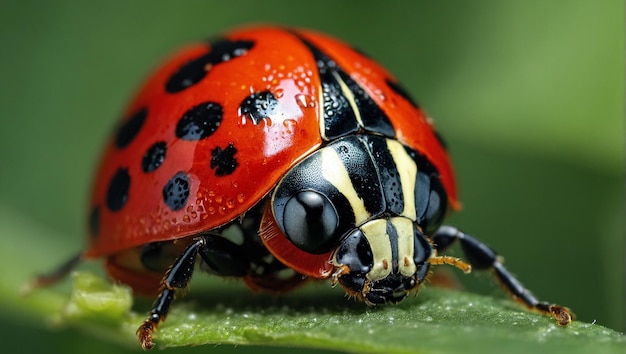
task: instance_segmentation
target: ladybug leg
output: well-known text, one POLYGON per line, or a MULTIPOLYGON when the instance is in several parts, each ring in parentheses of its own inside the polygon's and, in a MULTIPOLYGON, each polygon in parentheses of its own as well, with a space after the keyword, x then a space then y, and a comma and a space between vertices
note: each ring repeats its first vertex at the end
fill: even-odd
POLYGON ((203 269, 213 274, 220 276, 227 276, 242 277, 246 275, 250 266, 250 262, 243 251, 242 247, 227 239, 221 236, 212 234, 209 234, 202 237, 205 243, 198 251, 203 261, 201 265, 203 269))
POLYGON ((462 232, 456 228, 449 226, 442 226, 431 238, 437 251, 440 252, 447 248, 457 240, 459 240, 464 253, 469 262, 473 268, 481 270, 491 270, 503 288, 515 299, 531 309, 553 317, 559 325, 564 326, 569 325, 574 317, 574 315, 569 308, 546 302, 540 301, 518 280, 506 269, 502 262, 502 258, 493 250, 482 242, 469 235, 462 232))
POLYGON ((153 305, 152 309, 148 317, 139 328, 136 333, 143 349, 150 349, 154 347, 152 339, 152 335, 158 326, 160 322, 164 321, 168 313, 175 294, 175 290, 185 288, 192 276, 195 267, 196 257, 200 249, 206 245, 206 241, 205 237, 199 237, 192 242, 176 260, 169 269, 165 275, 162 282, 162 289, 159 296, 153 305))
POLYGON ((152 340, 152 335, 160 322, 164 321, 174 296, 175 290, 173 289, 164 288, 155 302, 149 316, 138 329, 136 333, 138 337, 140 344, 144 350, 152 349, 154 347, 154 343, 152 340))
POLYGON ((250 265, 248 260, 240 254, 240 246, 218 235, 212 234, 206 234, 195 239, 174 262, 163 278, 161 293, 153 305, 150 314, 136 332, 141 345, 145 349, 150 349, 154 346, 152 335, 160 323, 165 320, 175 295, 176 289, 185 289, 195 269, 197 254, 203 259, 202 267, 214 274, 221 276, 233 276, 240 277, 246 275, 250 265))
POLYGON ((48 286, 54 284, 68 276, 69 273, 81 262, 82 258, 82 252, 69 259, 54 270, 49 273, 40 275, 36 277, 29 282, 23 285, 20 291, 23 296, 25 296, 32 292, 35 289, 48 286))
MULTIPOLYGON (((277 294, 287 292, 299 285, 305 280, 303 276, 286 267, 272 256, 262 244, 245 241, 239 245, 219 235, 205 235, 206 245, 198 250, 202 259, 201 268, 211 273, 219 276, 242 277, 247 286, 253 290, 266 291, 277 294)), ((259 237, 254 233, 254 237, 259 237)))

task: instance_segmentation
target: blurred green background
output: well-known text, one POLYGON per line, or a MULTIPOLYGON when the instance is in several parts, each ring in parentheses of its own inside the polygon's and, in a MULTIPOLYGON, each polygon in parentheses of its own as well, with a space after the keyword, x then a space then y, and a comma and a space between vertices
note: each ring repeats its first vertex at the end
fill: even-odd
MULTIPOLYGON (((511 270, 541 298, 572 307, 581 319, 624 331, 624 3, 618 0, 592 1, 557 0, 509 1, 351 1, 319 0, 312 2, 280 1, 68 1, 2 0, 0 6, 0 258, 3 274, 0 280, 0 335, 4 352, 97 353, 130 351, 78 330, 49 331, 42 322, 44 316, 27 310, 16 295, 20 284, 32 274, 57 264, 82 247, 86 197, 98 153, 128 99, 141 81, 162 58, 183 43, 203 39, 240 24, 264 22, 313 28, 335 35, 364 50, 393 72, 435 119, 451 148, 465 210, 448 220, 485 241, 504 255, 511 270)), ((487 276, 470 276, 462 279, 471 290, 502 296, 487 276)), ((169 352, 231 352, 232 346, 175 349, 169 352)), ((258 352, 259 348, 238 348, 237 352, 258 352)), ((338 288, 337 299, 344 300, 338 288)))

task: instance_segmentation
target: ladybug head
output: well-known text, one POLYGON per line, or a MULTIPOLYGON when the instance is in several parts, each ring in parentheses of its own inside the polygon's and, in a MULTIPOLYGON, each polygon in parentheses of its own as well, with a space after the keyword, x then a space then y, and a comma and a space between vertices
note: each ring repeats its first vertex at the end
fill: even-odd
POLYGON ((417 287, 426 279, 430 266, 428 260, 433 254, 433 249, 428 240, 411 220, 403 217, 392 217, 371 220, 353 231, 344 239, 336 250, 333 257, 333 264, 336 269, 334 280, 343 286, 347 292, 361 299, 371 305, 376 305, 399 302, 405 298, 409 292, 417 287))
POLYGON ((401 301, 426 278, 430 265, 428 261, 434 253, 433 247, 426 236, 435 232, 442 223, 447 207, 447 196, 438 176, 428 163, 397 141, 376 136, 360 135, 345 137, 332 142, 309 156, 292 168, 278 183, 271 198, 271 217, 265 218, 267 227, 261 233, 265 244, 276 257, 295 270, 303 274, 323 278, 333 275, 332 281, 341 284, 350 293, 372 305, 401 301))

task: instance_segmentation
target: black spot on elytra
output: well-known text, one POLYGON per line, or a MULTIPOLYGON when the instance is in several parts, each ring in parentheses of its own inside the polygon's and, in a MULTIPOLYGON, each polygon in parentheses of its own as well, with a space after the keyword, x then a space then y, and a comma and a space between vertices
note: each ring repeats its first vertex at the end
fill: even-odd
POLYGON ((275 96, 269 91, 264 91, 260 92, 256 92, 245 98, 239 106, 239 113, 251 119, 255 125, 265 118, 269 117, 274 110, 276 109, 278 102, 275 96))
POLYGON ((179 92, 197 83, 203 79, 211 68, 216 65, 230 60, 243 55, 254 46, 254 42, 242 40, 234 41, 224 39, 215 41, 211 45, 211 50, 207 53, 186 63, 175 72, 168 80, 165 86, 167 92, 172 93, 179 92))
POLYGON ((210 102, 205 102, 194 107, 188 110, 178 122, 176 126, 176 136, 184 140, 188 140, 192 141, 196 140, 200 140, 208 137, 215 132, 221 123, 223 115, 222 107, 218 103, 210 102))
POLYGON ((207 67, 206 55, 195 59, 188 62, 178 69, 178 71, 171 76, 166 83, 165 88, 168 93, 174 93, 179 92, 197 83, 204 78, 207 73, 207 67))
POLYGON ((420 108, 417 102, 411 97, 406 89, 398 82, 390 81, 392 80, 388 79, 385 80, 390 89, 391 88, 395 93, 396 93, 405 99, 409 102, 416 108, 420 108))
POLYGON ((117 147, 121 149, 129 145, 133 140, 140 130, 144 123, 147 116, 147 108, 144 107, 138 111, 125 121, 122 124, 118 129, 116 134, 115 143, 117 147))
POLYGON ((151 172, 157 169, 163 162, 166 156, 166 143, 162 141, 154 144, 147 150, 142 159, 142 170, 147 173, 151 172))
POLYGON ((106 195, 106 200, 107 206, 110 211, 117 211, 121 209, 126 203, 128 199, 129 195, 129 191, 130 183, 131 179, 127 168, 119 168, 114 175, 110 181, 106 195))
POLYGON ((100 228, 100 207, 98 206, 94 206, 89 215, 88 223, 89 231, 91 236, 94 237, 98 236, 100 228))
POLYGON ((239 164, 234 156, 237 150, 231 142, 227 147, 223 149, 219 146, 211 151, 212 156, 210 164, 211 169, 215 169, 215 175, 220 177, 226 175, 232 174, 239 164))
POLYGON ((178 210, 184 207, 186 203, 187 199, 189 195, 189 186, 188 177, 184 172, 179 172, 172 177, 164 187, 162 192, 164 201, 167 206, 174 211, 178 210))

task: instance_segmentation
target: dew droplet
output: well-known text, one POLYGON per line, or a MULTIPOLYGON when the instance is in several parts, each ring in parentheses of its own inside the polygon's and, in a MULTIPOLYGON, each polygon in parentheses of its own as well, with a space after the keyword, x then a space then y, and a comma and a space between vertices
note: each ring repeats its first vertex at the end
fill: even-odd
POLYGON ((309 108, 314 108, 315 106, 315 101, 313 97, 309 95, 305 94, 297 94, 295 97, 297 103, 300 107, 304 109, 309 108))
POLYGON ((379 89, 375 89, 374 94, 379 97, 379 98, 381 101, 385 101, 386 99, 386 97, 383 91, 379 89))

